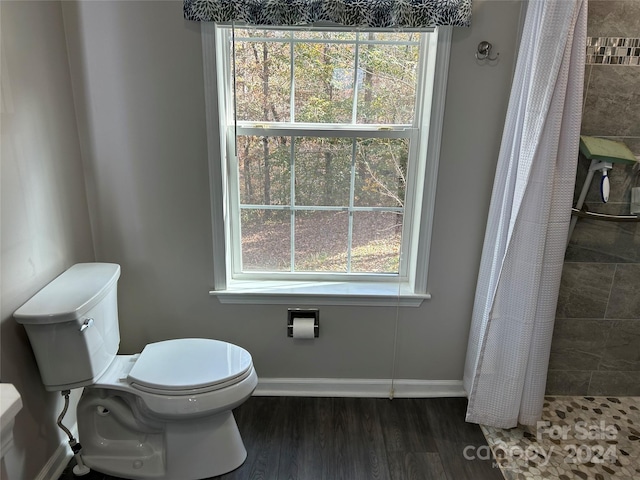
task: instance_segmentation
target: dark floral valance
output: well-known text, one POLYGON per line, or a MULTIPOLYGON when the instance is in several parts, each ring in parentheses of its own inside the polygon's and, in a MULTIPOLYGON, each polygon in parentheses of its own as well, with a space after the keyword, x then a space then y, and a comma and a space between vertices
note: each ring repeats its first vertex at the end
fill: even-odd
POLYGON ((440 26, 469 26, 471 14, 471 0, 184 0, 184 17, 189 20, 213 22, 229 24, 233 22, 247 25, 298 26, 328 23, 359 28, 426 28, 440 26))

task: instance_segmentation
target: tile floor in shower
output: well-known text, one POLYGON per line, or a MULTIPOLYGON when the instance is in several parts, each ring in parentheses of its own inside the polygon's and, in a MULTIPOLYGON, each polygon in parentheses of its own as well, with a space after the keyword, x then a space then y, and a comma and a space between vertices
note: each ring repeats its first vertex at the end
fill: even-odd
POLYGON ((542 420, 537 426, 508 429, 499 429, 483 426, 482 429, 506 480, 540 480, 544 479, 565 480, 606 480, 611 479, 640 480, 640 397, 575 397, 547 396, 545 400, 542 420))

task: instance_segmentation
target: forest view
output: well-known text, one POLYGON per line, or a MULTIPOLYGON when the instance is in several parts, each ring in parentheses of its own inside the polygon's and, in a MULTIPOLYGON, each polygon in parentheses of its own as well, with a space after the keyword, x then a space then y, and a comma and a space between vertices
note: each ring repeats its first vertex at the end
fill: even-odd
POLYGON ((398 273, 410 139, 413 126, 420 38, 418 33, 365 33, 236 29, 232 45, 237 133, 236 141, 242 258, 243 271, 378 273, 398 273))

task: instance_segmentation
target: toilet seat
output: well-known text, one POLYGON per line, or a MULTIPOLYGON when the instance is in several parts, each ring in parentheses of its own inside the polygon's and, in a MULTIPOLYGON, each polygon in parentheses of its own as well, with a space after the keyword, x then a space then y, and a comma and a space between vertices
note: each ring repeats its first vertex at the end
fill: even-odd
POLYGON ((183 419, 200 417, 230 410, 244 402, 252 393, 258 384, 257 375, 252 363, 251 355, 245 350, 235 345, 211 339, 179 339, 149 344, 140 355, 117 355, 107 370, 92 384, 84 388, 102 389, 109 391, 118 391, 137 398, 144 410, 158 417, 168 419, 183 419), (184 375, 176 365, 206 372, 192 375, 184 375), (198 359, 208 368, 196 368, 198 359), (193 348, 193 355, 184 352, 184 348, 193 348), (211 365, 214 360, 220 362, 217 369, 211 365), (142 359, 142 368, 135 369, 142 359), (166 369, 168 364, 175 364, 166 369), (185 353, 181 358, 179 352, 185 353))
POLYGON ((227 381, 218 383, 200 388, 196 388, 187 390, 171 390, 159 388, 152 388, 132 382, 128 382, 130 386, 137 391, 149 393, 161 396, 178 396, 182 395, 186 396, 189 395, 196 396, 202 394, 214 392, 236 384, 240 382, 252 374, 251 367, 245 372, 239 376, 227 381))
POLYGON ((152 393, 171 395, 204 393, 217 390, 241 381, 250 373, 252 362, 250 354, 242 348, 232 344, 216 340, 196 338, 188 338, 163 341, 146 345, 128 374, 127 379, 131 386, 139 390, 152 393))

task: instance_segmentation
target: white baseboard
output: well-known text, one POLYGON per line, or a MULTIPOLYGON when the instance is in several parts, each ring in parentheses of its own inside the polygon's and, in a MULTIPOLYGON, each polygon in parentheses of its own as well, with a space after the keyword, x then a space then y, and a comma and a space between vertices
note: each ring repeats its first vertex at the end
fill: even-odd
MULTIPOLYGON (((67 437, 62 439, 60 444, 54 453, 43 467, 34 480, 54 480, 59 478, 73 456, 73 454, 69 445, 67 437)), ((77 439, 77 423, 70 430, 73 436, 77 439)))
MULTIPOLYGON (((260 378, 254 396, 297 396, 320 397, 362 397, 389 398, 392 384, 391 379, 343 379, 321 378, 260 378)), ((400 379, 393 381, 394 398, 422 398, 445 397, 467 397, 461 380, 418 380, 400 379)))

